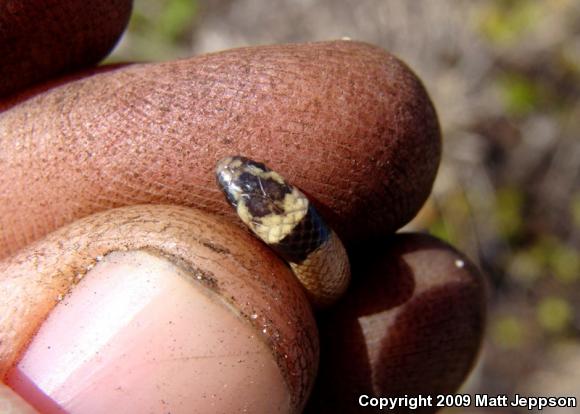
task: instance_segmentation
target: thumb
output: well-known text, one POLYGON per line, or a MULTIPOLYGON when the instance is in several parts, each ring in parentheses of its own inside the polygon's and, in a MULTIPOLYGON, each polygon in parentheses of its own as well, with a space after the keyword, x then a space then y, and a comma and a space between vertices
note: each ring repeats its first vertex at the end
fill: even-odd
POLYGON ((224 221, 196 210, 172 206, 135 206, 105 212, 80 220, 22 251, 0 264, 0 296, 7 299, 0 306, 0 373, 6 383, 41 412, 190 412, 193 406, 201 412, 294 412, 301 409, 313 382, 318 354, 318 339, 309 305, 289 269, 250 235, 224 221))

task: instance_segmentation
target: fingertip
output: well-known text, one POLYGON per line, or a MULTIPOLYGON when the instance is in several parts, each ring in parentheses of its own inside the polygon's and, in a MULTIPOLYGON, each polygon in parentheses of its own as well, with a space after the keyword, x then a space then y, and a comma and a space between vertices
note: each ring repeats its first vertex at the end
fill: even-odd
MULTIPOLYGON (((485 288, 483 278, 472 263, 449 245, 431 236, 419 234, 397 234, 389 238, 364 244, 353 256, 353 284, 345 298, 319 320, 321 341, 321 366, 314 393, 309 405, 310 412, 324 413, 339 409, 343 412, 358 412, 364 408, 358 402, 362 394, 372 397, 389 397, 446 394, 456 392, 471 370, 478 355, 485 325, 485 288), (333 381, 340 374, 341 381, 333 381)), ((414 412, 429 413, 436 411, 436 406, 418 407, 414 412)), ((408 407, 397 407, 396 412, 407 413, 408 407)))
POLYGON ((78 0, 68 0, 58 2, 47 8, 44 1, 5 1, 0 10, 0 53, 3 57, 0 63, 0 97, 5 97, 33 84, 76 69, 88 67, 95 64, 109 52, 121 36, 129 20, 132 7, 132 0, 110 0, 91 3, 78 0))
POLYGON ((13 162, 0 164, 0 192, 11 195, 9 202, 0 203, 0 224, 11 230, 0 241, 0 258, 61 225, 104 208, 146 202, 192 205, 221 214, 229 208, 215 184, 214 164, 219 158, 236 153, 263 161, 284 175, 305 193, 314 196, 316 206, 346 244, 395 231, 411 219, 427 199, 437 171, 441 152, 441 138, 436 112, 421 81, 405 64, 381 48, 358 42, 335 41, 314 43, 264 46, 236 49, 177 61, 154 64, 137 64, 86 76, 38 94, 2 113, 2 125, 13 136, 2 148, 2 157, 13 162), (42 149, 32 131, 43 130, 42 149), (116 148, 115 163, 111 162, 110 148, 116 148), (91 139, 86 138, 86 125, 90 125, 91 139), (165 133, 160 136, 158 125, 165 125, 165 133), (69 166, 63 174, 62 165, 69 166))
POLYGON ((318 338, 311 309, 301 288, 288 268, 250 235, 226 221, 199 211, 182 207, 143 205, 107 211, 78 221, 50 235, 0 264, 0 295, 6 299, 0 305, 0 331, 0 374, 13 388, 47 412, 158 412, 190 412, 194 406, 201 412, 296 412, 302 408, 311 389, 318 364, 318 338))
POLYGON ((48 413, 145 412, 187 413, 194 407, 200 412, 290 412, 290 395, 275 360, 265 343, 259 340, 253 328, 241 320, 216 294, 193 283, 193 276, 166 259, 144 251, 112 252, 91 269, 73 291, 56 306, 29 345, 17 366, 8 373, 5 381, 40 411, 48 413))

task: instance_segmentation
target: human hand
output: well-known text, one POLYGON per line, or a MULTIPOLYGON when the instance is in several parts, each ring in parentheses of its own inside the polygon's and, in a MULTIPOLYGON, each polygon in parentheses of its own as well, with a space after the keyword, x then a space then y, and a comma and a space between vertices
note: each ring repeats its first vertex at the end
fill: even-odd
POLYGON ((293 276, 271 252, 240 228, 214 183, 214 162, 227 155, 243 154, 267 163, 306 192, 349 247, 353 268, 353 287, 336 307, 318 315, 321 339, 321 371, 308 411, 356 410, 359 394, 453 393, 472 366, 483 328, 482 282, 464 257, 427 235, 389 235, 414 215, 429 193, 439 160, 439 132, 434 110, 418 79, 401 63, 378 48, 355 42, 331 42, 314 44, 260 47, 228 51, 182 61, 99 69, 97 74, 81 74, 5 99, 0 117, 0 170, 1 278, 0 367, 12 387, 20 380, 19 391, 40 407, 59 405, 70 411, 191 411, 193 406, 201 412, 290 412, 302 410, 315 378, 319 349, 313 314, 293 276), (34 387, 50 389, 45 397, 34 387))

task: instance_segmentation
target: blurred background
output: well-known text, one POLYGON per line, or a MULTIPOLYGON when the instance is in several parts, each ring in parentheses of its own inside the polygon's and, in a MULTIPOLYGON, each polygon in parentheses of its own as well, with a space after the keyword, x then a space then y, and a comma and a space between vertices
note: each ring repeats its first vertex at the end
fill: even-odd
MULTIPOLYGON (((578 0, 471 0, 410 1, 398 0, 137 0, 128 31, 107 62, 174 59, 239 46, 334 39, 346 37, 378 44, 406 61, 424 82, 438 110, 444 138, 444 157, 431 199, 407 229, 428 231, 450 242, 476 262, 489 280, 489 315, 487 335, 478 365, 461 392, 477 393, 576 396, 580 402, 580 4, 578 0)), ((464 413, 495 412, 491 409, 460 409, 464 413)), ((497 409, 504 414, 510 409, 497 409)))

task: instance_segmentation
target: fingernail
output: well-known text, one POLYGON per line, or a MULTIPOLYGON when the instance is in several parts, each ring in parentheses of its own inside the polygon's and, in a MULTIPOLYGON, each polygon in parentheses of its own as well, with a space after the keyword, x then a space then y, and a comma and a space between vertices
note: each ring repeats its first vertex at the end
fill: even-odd
POLYGON ((56 306, 31 342, 19 363, 7 376, 7 383, 41 412, 54 413, 166 412, 174 413, 205 412, 245 412, 252 413, 287 412, 290 408, 289 394, 283 378, 271 352, 247 323, 214 292, 197 282, 191 274, 166 258, 142 251, 111 253, 98 262, 68 295, 56 306))

